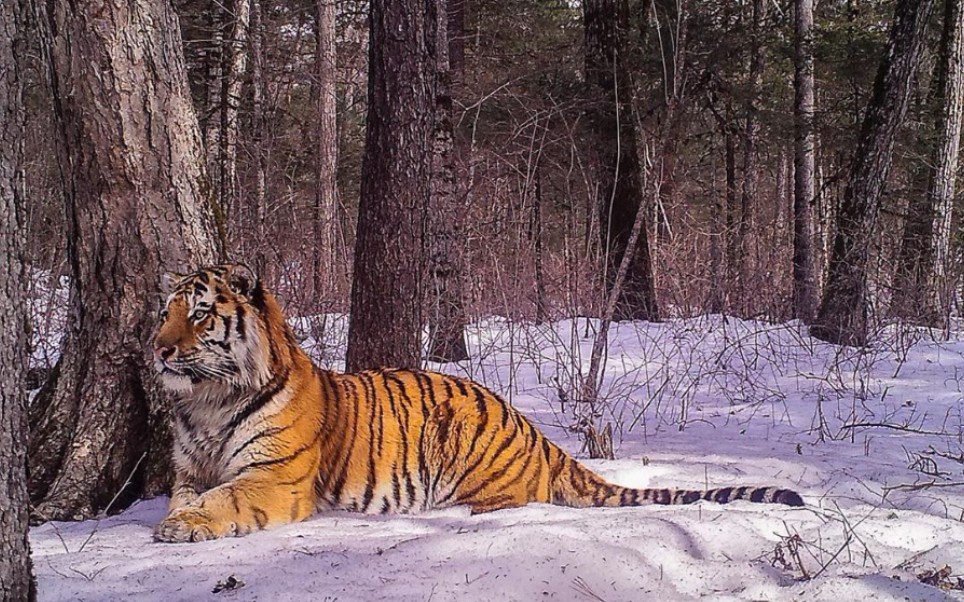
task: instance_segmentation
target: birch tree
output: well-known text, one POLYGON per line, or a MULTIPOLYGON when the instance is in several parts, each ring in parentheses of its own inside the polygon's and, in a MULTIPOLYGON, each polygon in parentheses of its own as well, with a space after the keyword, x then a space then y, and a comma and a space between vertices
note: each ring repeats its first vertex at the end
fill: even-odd
POLYGON ((807 322, 812 321, 816 305, 813 258, 812 206, 814 199, 815 151, 814 119, 815 99, 814 93, 813 18, 813 0, 794 0, 795 47, 794 60, 794 181, 793 204, 793 257, 792 261, 793 281, 792 316, 807 322))
POLYGON ((926 172, 926 192, 911 194, 898 260, 891 314, 917 320, 924 324, 938 326, 947 319, 952 301, 951 254, 952 219, 960 145, 961 126, 964 109, 964 13, 960 0, 945 0, 942 33, 932 93, 928 105, 931 120, 931 148, 928 162, 920 168, 926 172))

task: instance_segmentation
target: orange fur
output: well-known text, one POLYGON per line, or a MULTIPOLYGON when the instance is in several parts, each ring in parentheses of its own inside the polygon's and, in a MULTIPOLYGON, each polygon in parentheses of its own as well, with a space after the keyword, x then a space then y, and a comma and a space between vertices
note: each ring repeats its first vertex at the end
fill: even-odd
POLYGON ((422 371, 384 370, 341 375, 317 368, 299 348, 274 297, 260 286, 247 267, 233 265, 210 267, 176 280, 153 345, 162 381, 179 395, 175 405, 175 480, 169 515, 156 527, 155 538, 164 541, 194 541, 248 533, 256 529, 302 520, 318 509, 345 509, 370 513, 411 512, 464 503, 477 513, 539 502, 581 507, 689 503, 702 499, 725 502, 737 499, 803 505, 796 492, 776 488, 732 487, 702 491, 626 488, 612 485, 571 458, 496 395, 476 383, 456 377, 422 371))

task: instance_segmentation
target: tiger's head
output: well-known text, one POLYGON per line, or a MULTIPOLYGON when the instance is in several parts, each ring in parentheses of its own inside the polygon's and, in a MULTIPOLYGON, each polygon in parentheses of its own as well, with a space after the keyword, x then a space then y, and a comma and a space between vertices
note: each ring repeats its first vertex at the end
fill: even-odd
POLYGON ((260 386, 269 379, 271 370, 266 325, 270 313, 267 296, 253 271, 242 265, 230 264, 203 268, 189 275, 167 274, 164 285, 169 294, 160 315, 161 322, 153 340, 154 364, 165 387, 181 393, 189 393, 198 389, 234 389, 260 386))

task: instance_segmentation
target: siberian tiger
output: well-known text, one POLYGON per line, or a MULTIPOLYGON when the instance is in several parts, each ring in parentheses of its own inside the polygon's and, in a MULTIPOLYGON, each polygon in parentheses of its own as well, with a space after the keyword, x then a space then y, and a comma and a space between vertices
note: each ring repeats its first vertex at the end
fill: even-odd
POLYGON ((406 513, 462 504, 479 513, 538 502, 577 507, 691 503, 701 499, 724 503, 735 499, 803 506, 801 496, 787 488, 729 487, 708 490, 634 489, 612 485, 574 460, 495 394, 469 380, 430 372, 390 369, 342 375, 317 368, 298 346, 278 304, 248 268, 240 265, 221 265, 174 277, 153 343, 156 368, 164 385, 176 394, 173 412, 175 435, 174 460, 176 471, 168 516, 154 529, 155 540, 182 542, 243 535, 266 527, 299 521, 322 509, 343 509, 371 513, 406 513))

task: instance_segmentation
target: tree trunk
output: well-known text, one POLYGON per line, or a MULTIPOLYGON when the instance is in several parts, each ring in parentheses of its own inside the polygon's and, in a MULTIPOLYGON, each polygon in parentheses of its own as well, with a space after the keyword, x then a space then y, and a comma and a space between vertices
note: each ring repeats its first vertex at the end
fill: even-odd
POLYGON ((912 81, 919 64, 927 22, 934 5, 934 0, 899 0, 896 5, 894 21, 886 51, 875 82, 873 95, 863 121, 852 170, 836 222, 836 232, 823 299, 816 319, 810 330, 812 335, 832 343, 859 346, 866 344, 868 333, 868 294, 867 271, 871 241, 875 233, 881 195, 890 167, 896 135, 905 113, 912 81))
POLYGON ((201 120, 207 168, 211 178, 213 197, 217 200, 219 213, 237 218, 237 145, 239 128, 238 117, 243 81, 247 60, 247 43, 252 0, 232 0, 228 2, 212 2, 205 10, 207 26, 211 39, 204 41, 207 45, 205 61, 207 68, 205 80, 206 90, 201 120))
POLYGON ((636 127, 632 117, 630 98, 632 88, 622 56, 624 47, 623 40, 628 28, 628 10, 625 2, 618 0, 587 0, 583 3, 585 42, 585 73, 592 100, 590 122, 593 132, 601 197, 598 204, 601 244, 605 258, 606 287, 607 293, 613 289, 621 258, 628 252, 631 259, 614 315, 617 320, 658 320, 659 316, 646 226, 633 247, 628 246, 633 222, 643 198, 641 169, 637 149, 636 127))
POLYGON ((317 114, 318 119, 314 227, 314 283, 316 300, 331 298, 336 280, 335 273, 339 265, 336 249, 338 219, 337 214, 337 167, 338 145, 336 114, 336 5, 334 0, 318 0, 316 7, 316 54, 315 58, 317 114))
POLYGON ((23 173, 24 129, 23 85, 21 68, 26 42, 24 37, 25 11, 22 2, 9 0, 0 3, 0 257, 4 258, 0 263, 0 601, 36 600, 36 588, 32 576, 28 534, 28 508, 26 458, 28 432, 26 382, 28 350, 27 273, 23 262, 27 228, 23 173))
POLYGON ((68 221, 67 252, 70 269, 69 322, 59 363, 31 407, 30 493, 41 519, 86 518, 139 496, 164 492, 171 474, 167 406, 154 374, 148 344, 161 300, 159 285, 161 272, 213 262, 219 246, 204 185, 201 142, 188 88, 178 22, 168 2, 125 4, 98 2, 73 3, 60 0, 37 5, 59 136, 59 156, 68 221))
MULTIPOLYGON (((432 283, 429 322, 430 327, 429 360, 441 362, 461 361, 468 358, 464 335, 465 317, 463 294, 461 250, 463 246, 462 223, 463 205, 460 201, 455 168, 455 145, 453 113, 452 84, 459 74, 451 68, 450 60, 449 25, 459 23, 450 17, 446 0, 438 0, 437 53, 437 73, 431 198, 428 207, 428 272, 432 283)), ((461 37, 461 29, 451 32, 457 38, 461 37)))
POLYGON ((897 267, 894 296, 891 309, 893 315, 918 320, 925 325, 938 326, 948 318, 952 299, 952 284, 949 280, 952 212, 955 190, 964 97, 964 14, 960 0, 945 0, 943 31, 932 92, 929 102, 929 112, 933 121, 930 160, 921 170, 926 170, 927 189, 911 195, 897 267))
POLYGON ((248 46, 247 41, 250 16, 250 0, 234 0, 230 5, 232 9, 229 14, 233 17, 226 28, 226 38, 223 43, 223 60, 220 105, 221 129, 219 138, 218 179, 219 206, 226 215, 237 218, 238 210, 237 151, 239 124, 239 109, 244 75, 246 71, 248 46))
MULTIPOLYGON (((248 241, 253 237, 255 241, 255 248, 253 254, 256 273, 266 274, 267 263, 265 253, 267 243, 266 226, 267 214, 266 184, 267 167, 265 105, 266 90, 264 68, 264 38, 263 13, 261 0, 251 0, 251 25, 250 40, 252 67, 252 144, 256 158, 255 175, 255 195, 248 207, 247 233, 239 239, 241 243, 248 241)), ((251 257, 251 252, 241 254, 246 257, 251 257)))
POLYGON ((420 271, 423 261, 423 222, 430 193, 435 93, 437 7, 433 1, 403 0, 372 0, 370 12, 369 78, 367 126, 362 171, 346 366, 350 371, 382 367, 416 368, 420 365, 421 300, 420 271))
POLYGON ((724 264, 724 243, 726 231, 725 224, 725 193, 721 194, 719 186, 717 162, 715 153, 711 158, 712 164, 713 195, 710 200, 709 215, 709 251, 710 267, 708 275, 709 287, 706 309, 708 313, 718 314, 724 312, 724 290, 723 285, 726 268, 724 264))
POLYGON ((726 258, 726 268, 725 275, 729 305, 731 312, 736 303, 743 303, 737 299, 738 284, 740 279, 740 255, 741 247, 738 235, 740 216, 737 191, 736 169, 736 141, 737 135, 728 124, 723 124, 724 148, 725 196, 724 219, 726 238, 725 242, 726 258))
POLYGON ((758 117, 766 50, 764 42, 767 13, 767 0, 753 0, 752 19, 751 50, 744 139, 743 176, 739 221, 737 232, 739 251, 737 258, 737 294, 744 316, 751 311, 749 290, 752 271, 756 266, 753 240, 756 206, 758 202, 758 185, 757 144, 760 126, 758 117))
POLYGON ((446 30, 449 70, 451 77, 451 82, 453 86, 460 83, 464 73, 465 59, 465 5, 468 0, 446 0, 446 9, 447 23, 446 30))
MULTIPOLYGON (((219 186, 219 160, 221 145, 221 120, 223 67, 226 62, 224 58, 225 48, 226 10, 222 2, 211 0, 205 11, 207 22, 207 30, 211 36, 205 55, 206 74, 204 79, 206 87, 204 105, 200 120, 204 143, 205 157, 208 173, 212 175, 212 185, 219 186)), ((213 197, 220 202, 222 194, 215 189, 213 197)))
POLYGON ((793 283, 792 316, 806 323, 812 322, 816 306, 816 295, 814 277, 812 207, 814 200, 815 140, 813 120, 815 107, 814 94, 813 22, 813 0, 795 0, 795 11, 794 144, 793 245, 793 283))
POLYGON ((684 77, 686 42, 689 25, 687 0, 658 0, 655 4, 657 28, 664 74, 663 91, 665 107, 660 116, 659 133, 659 154, 655 161, 659 167, 655 184, 655 206, 656 233, 659 240, 671 237, 667 208, 675 205, 677 193, 676 172, 677 168, 683 112, 682 84, 684 77))
POLYGON ((536 295, 536 324, 543 324, 549 319, 549 311, 546 291, 544 270, 543 211, 542 173, 540 165, 536 163, 534 178, 533 222, 532 235, 534 246, 534 264, 536 295))
MULTIPOLYGON (((599 416, 603 413, 600 407, 599 393, 605 370, 605 361, 608 356, 608 335, 628 272, 633 258, 625 254, 621 259, 616 271, 612 288, 609 292, 593 342, 588 369, 579 392, 582 403, 575 405, 575 426, 580 433, 591 458, 603 458, 614 459, 612 447, 612 425, 608 424, 598 429, 596 424, 599 416)), ((645 207, 639 206, 630 227, 629 244, 634 244, 645 232, 645 207)))

